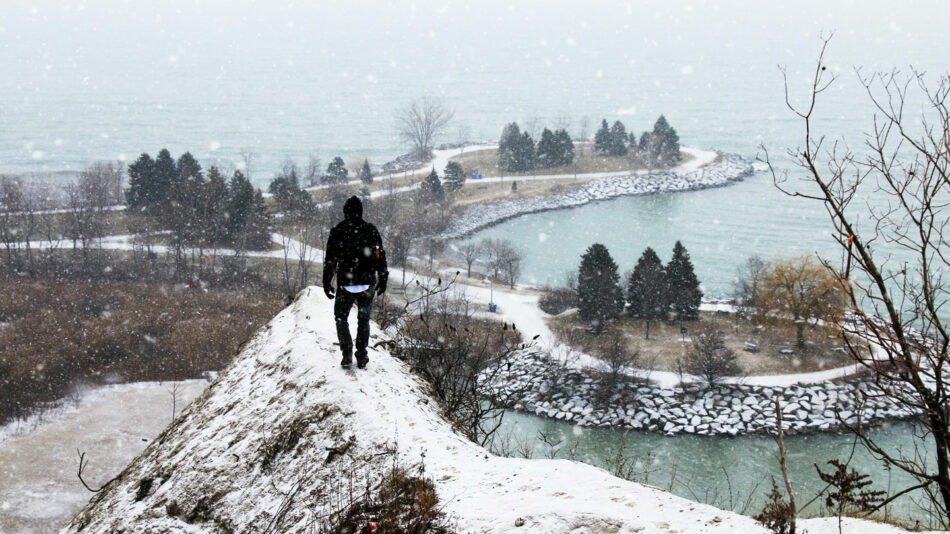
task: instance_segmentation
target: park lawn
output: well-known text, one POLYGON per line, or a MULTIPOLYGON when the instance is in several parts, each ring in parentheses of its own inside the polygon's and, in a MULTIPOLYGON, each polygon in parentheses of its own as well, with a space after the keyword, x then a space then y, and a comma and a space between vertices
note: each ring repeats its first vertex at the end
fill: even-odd
POLYGON ((481 182, 477 180, 466 180, 460 190, 453 193, 456 205, 463 205, 501 200, 519 199, 553 195, 567 191, 575 186, 595 180, 591 178, 567 179, 525 180, 515 177, 511 180, 505 180, 501 182, 481 182), (512 182, 517 182, 517 189, 512 191, 512 182))
MULTIPOLYGON (((691 345, 691 336, 697 333, 704 323, 712 323, 723 331, 725 344, 737 354, 739 365, 747 376, 812 372, 849 365, 854 363, 847 353, 834 350, 842 346, 840 339, 829 326, 805 330, 806 347, 800 350, 795 345, 795 331, 792 324, 769 326, 759 326, 746 319, 735 320, 735 314, 701 312, 699 321, 673 322, 653 321, 650 326, 650 340, 645 339, 645 321, 625 316, 611 323, 609 329, 621 329, 627 337, 629 350, 640 349, 639 368, 678 372, 677 361, 691 345), (754 353, 743 350, 746 342, 756 343, 761 351, 754 353), (780 354, 782 349, 791 349, 795 353, 790 355, 780 354), (687 335, 681 335, 681 327, 687 327, 687 335)), ((548 324, 563 341, 573 338, 573 346, 594 356, 599 355, 596 345, 603 337, 586 332, 586 326, 575 313, 548 319, 548 324)))
MULTIPOLYGON (((501 176, 569 175, 610 172, 633 171, 643 168, 628 156, 613 157, 594 153, 586 146, 577 150, 574 165, 531 170, 519 173, 502 172, 498 165, 497 149, 488 149, 469 152, 454 156, 449 160, 459 162, 469 177, 473 170, 477 169, 485 176, 501 176)), ((681 151, 681 162, 686 162, 694 156, 681 151)))

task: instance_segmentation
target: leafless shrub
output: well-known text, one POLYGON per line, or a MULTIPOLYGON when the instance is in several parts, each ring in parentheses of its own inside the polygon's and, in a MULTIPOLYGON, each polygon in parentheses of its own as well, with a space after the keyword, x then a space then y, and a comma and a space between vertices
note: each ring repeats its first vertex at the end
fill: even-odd
POLYGON ((514 326, 476 318, 473 314, 474 308, 462 292, 454 291, 452 282, 444 283, 440 280, 429 287, 417 282, 420 293, 406 304, 404 315, 397 322, 393 339, 385 342, 390 345, 393 355, 408 363, 413 370, 427 381, 444 414, 464 436, 481 445, 486 445, 500 425, 506 401, 493 385, 507 368, 505 362, 515 350, 524 347, 514 326))
POLYGON ((396 126, 399 136, 413 147, 413 155, 420 160, 430 157, 434 139, 438 135, 443 132, 454 115, 454 111, 447 107, 443 100, 431 97, 422 97, 411 102, 396 113, 396 126))
POLYGON ((619 330, 613 330, 598 340, 599 348, 598 353, 600 361, 598 371, 601 377, 597 392, 597 400, 605 404, 618 390, 618 385, 627 380, 626 369, 638 367, 640 356, 639 348, 629 348, 627 336, 619 330))
POLYGON ((704 325, 698 334, 693 338, 692 344, 680 361, 680 367, 687 373, 702 377, 708 387, 712 387, 719 383, 723 378, 739 375, 742 371, 737 362, 737 355, 725 345, 722 330, 710 325, 704 325))

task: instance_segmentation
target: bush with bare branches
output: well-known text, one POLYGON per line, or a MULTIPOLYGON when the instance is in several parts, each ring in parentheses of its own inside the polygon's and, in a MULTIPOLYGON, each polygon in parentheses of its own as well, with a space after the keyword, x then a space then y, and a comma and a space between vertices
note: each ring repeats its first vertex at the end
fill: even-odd
POLYGON ((507 403, 496 386, 498 376, 506 370, 505 362, 515 350, 524 347, 514 326, 481 319, 474 316, 475 308, 467 298, 452 282, 446 283, 439 281, 428 287, 418 284, 419 293, 404 305, 402 316, 390 331, 394 332, 392 339, 383 343, 389 344, 393 355, 409 364, 413 371, 425 379, 447 418, 464 436, 481 445, 488 443, 500 424, 503 412, 507 403))

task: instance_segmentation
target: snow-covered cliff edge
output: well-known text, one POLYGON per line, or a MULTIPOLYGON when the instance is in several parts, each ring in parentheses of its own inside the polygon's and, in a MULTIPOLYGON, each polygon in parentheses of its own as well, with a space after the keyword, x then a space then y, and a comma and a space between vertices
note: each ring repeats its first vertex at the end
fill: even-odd
MULTIPOLYGON (((618 479, 595 467, 566 460, 530 460, 496 457, 454 433, 425 393, 425 388, 403 364, 382 350, 370 350, 370 368, 351 372, 339 369, 331 307, 319 288, 306 289, 244 347, 231 365, 161 435, 67 525, 64 532, 310 532, 339 503, 329 489, 334 478, 382 471, 392 464, 392 456, 380 453, 394 449, 405 462, 424 460, 426 473, 434 482, 445 512, 454 520, 460 532, 724 532, 760 533, 766 531, 750 518, 679 498, 662 490, 618 479)), ((835 521, 812 520, 805 523, 810 533, 838 531, 835 521)), ((895 527, 859 522, 862 534, 899 532, 895 527)))

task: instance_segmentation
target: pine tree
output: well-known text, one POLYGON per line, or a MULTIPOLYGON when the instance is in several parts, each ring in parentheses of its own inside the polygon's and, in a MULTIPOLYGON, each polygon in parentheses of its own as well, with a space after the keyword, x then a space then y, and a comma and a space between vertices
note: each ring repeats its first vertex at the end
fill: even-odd
POLYGON ((155 161, 146 153, 142 153, 136 162, 128 166, 129 186, 125 193, 128 208, 133 211, 150 208, 158 204, 157 195, 155 188, 155 161))
POLYGON ((251 216, 254 200, 254 189, 250 182, 241 171, 235 171, 228 185, 226 232, 228 241, 236 245, 243 244, 246 227, 251 216))
POLYGON ((267 209, 267 205, 260 189, 255 190, 251 207, 245 227, 246 241, 248 248, 255 249, 265 249, 270 245, 271 231, 271 218, 267 209))
POLYGON ((653 140, 652 155, 657 166, 664 167, 668 167, 673 165, 681 159, 679 155, 680 151, 679 138, 675 130, 669 124, 662 114, 656 121, 652 134, 653 140))
POLYGON ((668 286, 666 274, 661 261, 653 249, 648 247, 642 254, 628 280, 627 291, 627 299, 628 303, 627 312, 630 316, 646 320, 646 338, 649 339, 649 332, 652 321, 666 318, 669 309, 668 286))
POLYGON ((534 168, 536 162, 534 143, 528 132, 523 132, 516 138, 512 140, 512 148, 510 156, 508 156, 508 165, 505 169, 509 172, 523 172, 534 168))
POLYGON ((554 132, 555 142, 558 147, 559 160, 556 165, 561 166, 568 166, 574 163, 575 151, 573 141, 568 133, 565 129, 561 129, 554 132))
POLYGON ((699 308, 703 294, 699 287, 700 283, 695 274, 688 252, 681 242, 677 241, 674 246, 673 255, 666 268, 670 299, 672 308, 678 319, 691 321, 699 318, 699 308))
POLYGON ((636 153, 638 149, 637 141, 632 131, 628 135, 627 145, 628 143, 628 150, 631 152, 636 153))
POLYGON ((204 177, 201 166, 189 151, 179 157, 176 164, 177 174, 177 179, 180 180, 192 177, 203 181, 204 177))
POLYGON ((456 161, 449 161, 444 169, 443 184, 448 191, 457 191, 463 187, 466 176, 461 164, 456 161))
POLYGON ((219 244, 225 240, 227 231, 228 188, 223 176, 215 166, 211 166, 208 171, 206 187, 205 202, 201 216, 203 223, 204 238, 208 243, 219 244))
POLYGON ((331 161, 326 170, 326 172, 323 178, 324 183, 335 184, 346 183, 348 179, 348 171, 341 157, 337 156, 331 161))
POLYGON ((359 178, 364 184, 369 185, 373 183, 373 177, 371 169, 369 164, 368 159, 364 159, 363 164, 359 172, 359 178))
POLYGON ((620 315, 624 306, 622 289, 619 282, 620 278, 617 265, 604 245, 596 243, 589 247, 583 256, 578 270, 577 293, 579 314, 582 319, 590 323, 594 331, 598 333, 602 332, 607 321, 620 315))
POLYGON ((624 124, 618 120, 614 123, 609 132, 607 153, 612 156, 621 156, 626 155, 628 139, 624 124))
POLYGON ((559 146, 552 131, 545 128, 542 133, 537 145, 537 150, 536 157, 538 166, 542 168, 549 168, 554 167, 560 164, 562 157, 559 146))
POLYGON ((517 150, 521 137, 521 133, 517 123, 513 122, 505 126, 499 141, 498 158, 498 164, 499 168, 505 171, 511 172, 517 158, 517 150))
POLYGON ((444 190, 436 170, 433 168, 430 174, 426 178, 421 185, 421 189, 424 197, 427 203, 441 203, 444 199, 444 190))
POLYGON ((176 163, 167 149, 162 149, 159 153, 155 160, 154 171, 154 187, 155 199, 158 205, 165 205, 172 189, 179 180, 179 175, 176 163))
POLYGON ((637 157, 641 164, 651 169, 657 166, 655 161, 653 136, 651 132, 644 131, 641 135, 637 147, 637 157))
POLYGON ((608 154, 610 149, 610 129, 606 120, 603 118, 601 128, 595 133, 594 140, 594 151, 604 154, 608 154))

